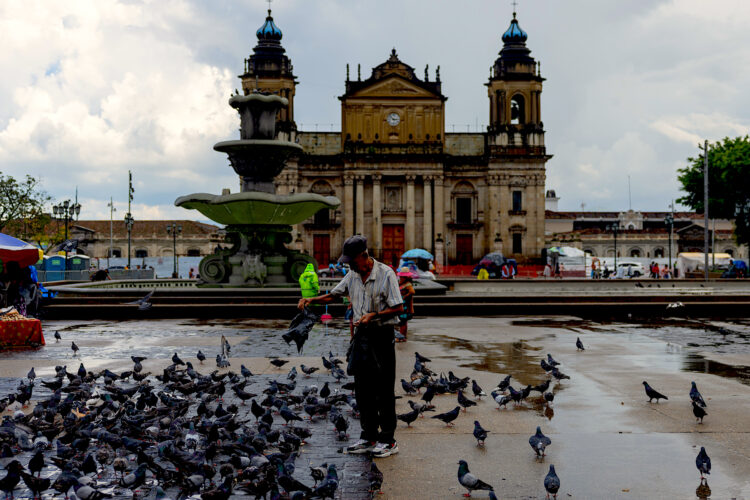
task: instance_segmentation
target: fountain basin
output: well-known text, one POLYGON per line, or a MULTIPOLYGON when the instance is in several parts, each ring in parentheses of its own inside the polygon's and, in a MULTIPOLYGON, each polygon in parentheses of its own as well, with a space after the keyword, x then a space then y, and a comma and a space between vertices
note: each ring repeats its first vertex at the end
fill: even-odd
POLYGON ((213 146, 215 151, 226 153, 233 169, 242 179, 242 191, 261 191, 269 193, 274 193, 273 180, 283 169, 290 155, 302 153, 303 149, 299 144, 286 141, 259 139, 244 139, 219 142, 213 146))
POLYGON ((197 210, 208 218, 221 224, 230 225, 292 225, 297 224, 312 216, 321 209, 335 209, 341 204, 337 197, 323 196, 312 193, 299 193, 288 195, 279 195, 263 192, 242 192, 225 195, 214 195, 206 193, 196 193, 180 197, 175 200, 175 205, 185 208, 197 210))

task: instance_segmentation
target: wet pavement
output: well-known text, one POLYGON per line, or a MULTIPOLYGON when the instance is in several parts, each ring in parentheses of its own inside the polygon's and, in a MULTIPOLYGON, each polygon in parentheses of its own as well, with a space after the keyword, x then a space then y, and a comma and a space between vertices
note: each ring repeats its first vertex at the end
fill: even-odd
MULTIPOLYGON (((398 358, 397 379, 408 378, 416 351, 432 359, 431 370, 475 378, 487 393, 508 373, 515 388, 538 384, 547 379, 538 361, 551 352, 571 379, 552 384, 555 402, 548 408, 536 392, 522 404, 501 409, 489 397, 459 416, 452 429, 431 418, 418 419, 409 429, 400 420, 397 432, 400 454, 377 462, 385 476, 382 498, 458 498, 464 491, 456 480, 457 461, 465 458, 473 474, 494 486, 499 498, 537 499, 546 497, 542 482, 550 464, 554 464, 562 483, 559 498, 695 498, 700 477, 693 461, 703 445, 714 462, 708 481, 713 498, 750 498, 750 346, 749 322, 704 321, 679 319, 652 322, 602 323, 564 317, 532 318, 457 318, 417 319, 410 322, 409 342, 397 345, 398 358), (694 379, 708 404, 704 425, 696 424, 687 394, 694 379), (553 440, 543 461, 535 458, 527 440, 538 425, 553 440), (649 405, 643 391, 642 380, 669 396, 669 400, 649 405), (475 418, 490 432, 485 447, 477 447, 471 432, 475 418), (575 352, 576 336, 586 345, 586 352, 575 352)), ((117 371, 131 368, 130 354, 145 355, 144 370, 159 373, 176 351, 203 373, 212 372, 221 334, 232 344, 231 369, 238 371, 241 362, 257 374, 248 390, 259 393, 270 379, 283 380, 291 364, 321 366, 320 354, 343 356, 348 342, 348 327, 341 323, 315 327, 301 357, 279 338, 287 323, 283 321, 165 321, 45 322, 48 346, 39 350, 0 353, 0 395, 9 392, 33 364, 39 377, 49 379, 58 363, 77 370, 79 360, 71 357, 70 340, 80 345, 82 359, 88 369, 107 366, 117 371), (293 361, 281 371, 268 362, 273 355, 293 361), (194 357, 199 348, 210 358, 202 368, 194 357), (55 344, 52 333, 58 329, 64 340, 55 344)), ((342 488, 337 498, 367 498, 366 459, 338 454, 342 442, 337 441, 329 421, 308 424, 315 434, 297 461, 296 478, 310 485, 307 463, 335 462, 339 467, 342 488)), ((456 395, 441 395, 432 400, 438 413, 456 407, 456 395)), ((317 374, 298 383, 322 385, 330 376, 317 374)), ((397 401, 397 413, 406 413, 409 398, 405 396, 397 401)), ((349 416, 352 439, 358 434, 358 421, 349 416)), ((34 396, 44 397, 44 389, 38 385, 34 396)), ((57 475, 52 466, 43 473, 57 475)), ((397 381, 397 395, 404 396, 397 381)))

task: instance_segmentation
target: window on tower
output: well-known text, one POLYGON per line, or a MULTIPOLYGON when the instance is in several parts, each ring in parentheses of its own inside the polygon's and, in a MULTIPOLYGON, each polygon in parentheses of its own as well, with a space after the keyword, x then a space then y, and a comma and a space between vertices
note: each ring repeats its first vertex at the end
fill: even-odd
POLYGON ((520 191, 513 191, 512 194, 512 210, 516 212, 521 211, 523 210, 522 205, 522 192, 520 191))
POLYGON ((511 124, 523 124, 525 121, 525 112, 524 99, 522 95, 516 93, 511 100, 511 124))

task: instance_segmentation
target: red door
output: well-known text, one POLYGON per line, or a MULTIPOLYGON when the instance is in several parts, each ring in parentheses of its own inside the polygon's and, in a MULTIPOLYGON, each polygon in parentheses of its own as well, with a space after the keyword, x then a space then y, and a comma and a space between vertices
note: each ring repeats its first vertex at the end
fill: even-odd
POLYGON ((330 235, 326 234, 315 234, 313 237, 313 255, 318 263, 319 268, 327 268, 330 262, 330 235))
POLYGON ((470 234, 460 234, 456 236, 456 265, 471 265, 473 260, 473 236, 470 234))
POLYGON ((405 242, 404 237, 404 226, 400 224, 383 224, 382 246, 382 261, 386 264, 395 266, 398 265, 399 258, 403 254, 405 250, 404 246, 405 242))

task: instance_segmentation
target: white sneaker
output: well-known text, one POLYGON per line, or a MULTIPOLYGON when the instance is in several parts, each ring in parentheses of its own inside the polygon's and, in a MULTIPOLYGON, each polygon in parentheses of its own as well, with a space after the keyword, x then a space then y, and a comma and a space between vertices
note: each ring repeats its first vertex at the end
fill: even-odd
POLYGON ((367 453, 373 451, 375 444, 374 442, 369 441, 361 439, 352 445, 346 448, 346 452, 349 454, 362 454, 367 453))
POLYGON ((398 453, 399 451, 398 447, 395 441, 391 444, 378 442, 372 450, 372 456, 375 458, 384 458, 398 453))

